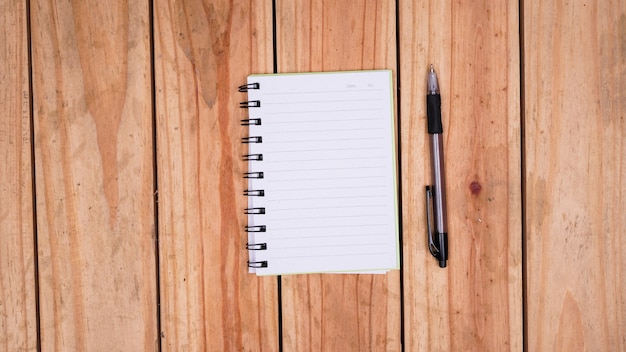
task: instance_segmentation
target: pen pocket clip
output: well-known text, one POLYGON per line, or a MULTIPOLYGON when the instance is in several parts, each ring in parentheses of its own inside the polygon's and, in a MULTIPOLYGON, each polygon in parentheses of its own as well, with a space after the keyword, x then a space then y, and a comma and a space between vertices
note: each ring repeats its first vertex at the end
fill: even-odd
POLYGON ((439 258, 440 251, 438 243, 435 243, 435 231, 433 225, 434 225, 433 194, 432 186, 426 186, 426 200, 427 222, 427 227, 428 247, 430 252, 435 258, 439 258))

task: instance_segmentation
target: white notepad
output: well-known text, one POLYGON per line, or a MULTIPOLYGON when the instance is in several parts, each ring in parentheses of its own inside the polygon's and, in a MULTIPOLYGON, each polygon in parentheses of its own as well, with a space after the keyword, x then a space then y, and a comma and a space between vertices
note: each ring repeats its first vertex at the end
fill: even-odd
POLYGON ((266 74, 249 76, 247 85, 240 88, 249 95, 241 107, 248 107, 249 117, 243 122, 249 128, 248 136, 241 141, 249 145, 247 178, 248 214, 248 244, 250 272, 262 275, 332 272, 355 272, 399 269, 399 237, 396 153, 391 70, 292 74, 266 74))

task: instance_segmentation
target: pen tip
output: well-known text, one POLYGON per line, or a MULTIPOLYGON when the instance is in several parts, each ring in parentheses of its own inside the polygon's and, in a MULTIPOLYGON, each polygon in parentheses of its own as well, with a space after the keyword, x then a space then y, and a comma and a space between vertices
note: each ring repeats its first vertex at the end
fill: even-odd
POLYGON ((436 73, 435 73, 433 65, 431 63, 430 68, 428 73, 427 84, 427 90, 428 94, 438 94, 439 90, 436 73))

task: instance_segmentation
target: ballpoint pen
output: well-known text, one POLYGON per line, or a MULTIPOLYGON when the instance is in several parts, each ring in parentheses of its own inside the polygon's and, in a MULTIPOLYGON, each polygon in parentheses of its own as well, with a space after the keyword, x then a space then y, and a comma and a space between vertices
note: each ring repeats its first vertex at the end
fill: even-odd
POLYGON ((433 185, 426 187, 426 201, 428 232, 428 244, 430 253, 437 259, 441 268, 446 268, 448 257, 448 245, 447 220, 444 166, 443 143, 442 135, 443 131, 441 115, 441 101, 436 74, 432 65, 430 65, 427 82, 427 94, 426 98, 427 108, 428 131, 430 143, 432 170, 432 179, 433 185))

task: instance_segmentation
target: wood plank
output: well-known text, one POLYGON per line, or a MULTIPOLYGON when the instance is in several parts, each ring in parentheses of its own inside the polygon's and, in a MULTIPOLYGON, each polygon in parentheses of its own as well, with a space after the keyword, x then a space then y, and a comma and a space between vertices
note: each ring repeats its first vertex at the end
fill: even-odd
POLYGON ((410 351, 453 351, 457 350, 500 351, 522 349, 521 203, 520 162, 520 93, 518 17, 518 4, 514 1, 472 2, 443 1, 439 2, 402 0, 400 4, 400 68, 402 139, 402 183, 403 189, 405 350, 410 351), (441 269, 428 251, 426 237, 425 185, 431 182, 425 106, 426 77, 429 64, 433 64, 438 75, 442 98, 450 257, 447 269, 441 269))
POLYGON ((239 123, 248 113, 237 106, 247 95, 237 92, 238 85, 245 84, 247 74, 272 72, 272 1, 221 1, 187 2, 162 0, 155 2, 155 47, 158 174, 159 192, 159 234, 162 335, 162 346, 164 351, 278 351, 278 304, 276 278, 259 278, 247 273, 246 235, 243 230, 247 220, 243 212, 248 201, 243 194, 245 182, 242 175, 248 167, 241 157, 246 149, 239 140, 247 132, 239 123))
POLYGON ((28 78, 27 13, 24 1, 0 0, 0 46, 0 126, 0 214, 0 350, 9 351, 34 351, 37 346, 36 297, 35 280, 35 247, 34 240, 31 147, 30 96, 28 78))
MULTIPOLYGON (((283 276, 282 281, 282 294, 284 347, 285 351, 360 351, 381 350, 400 351, 400 278, 398 270, 384 275, 305 275, 283 276)), ((383 1, 321 1, 277 1, 277 56, 279 72, 299 72, 367 69, 394 69, 395 78, 396 55, 395 8, 393 2, 383 1)))
POLYGON ((36 169, 38 250, 40 280, 41 350, 60 350, 155 351, 157 340, 156 265, 154 235, 152 114, 151 98, 149 8, 147 1, 103 1, 91 0, 74 2, 37 0, 31 2, 34 121, 36 169))
POLYGON ((621 1, 549 2, 525 1, 524 6, 525 118, 526 141, 525 145, 526 221, 527 330, 529 350, 585 351, 626 351, 626 239, 626 122, 626 3, 621 1))

